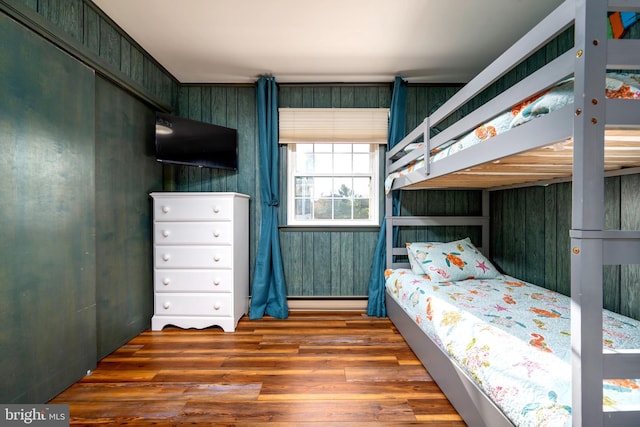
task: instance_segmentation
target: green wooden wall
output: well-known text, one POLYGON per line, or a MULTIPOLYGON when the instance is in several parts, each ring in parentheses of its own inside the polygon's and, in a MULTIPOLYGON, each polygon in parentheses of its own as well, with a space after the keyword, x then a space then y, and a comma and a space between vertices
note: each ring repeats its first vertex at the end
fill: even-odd
MULTIPOLYGON (((184 85, 179 90, 178 112, 182 117, 238 128, 240 163, 238 172, 220 171, 193 167, 164 165, 164 190, 169 191, 236 191, 250 195, 250 264, 252 278, 260 223, 259 184, 257 170, 257 140, 255 90, 254 86, 220 85, 184 85)), ((281 196, 280 223, 280 235, 288 297, 363 297, 367 295, 372 258, 379 230, 375 227, 357 229, 305 228, 286 227, 285 200, 281 196)), ((386 108, 390 105, 392 87, 387 84, 371 85, 285 84, 279 86, 279 106, 314 108, 332 107, 349 108, 355 107, 386 108)), ((418 214, 425 211, 435 214, 478 215, 480 208, 480 192, 441 191, 427 192, 427 198, 415 191, 403 197, 403 211, 418 214)), ((457 90, 457 86, 410 86, 407 92, 408 127, 413 127, 423 119, 426 112, 440 104, 457 90)), ((447 227, 429 229, 430 237, 442 239, 463 237, 470 235, 479 237, 479 230, 447 227)), ((281 147, 281 190, 284 194, 286 148, 281 147)))
MULTIPOLYGON (((351 297, 366 296, 373 255, 378 235, 378 229, 372 228, 340 230, 336 229, 282 227, 280 234, 288 296, 297 297, 351 297)), ((389 108, 391 101, 391 87, 386 85, 283 85, 279 89, 278 107, 307 108, 389 108)), ((281 183, 286 184, 285 167, 281 161, 281 183)), ((286 206, 281 206, 281 224, 285 224, 286 206)), ((286 147, 281 147, 281 159, 286 159, 286 147)), ((284 186, 281 200, 285 199, 284 186)))
MULTIPOLYGON (((562 183, 551 185, 497 191, 491 193, 491 256, 496 265, 506 273, 565 294, 570 295, 570 247, 569 230, 571 226, 571 183, 562 183)), ((606 228, 640 230, 640 197, 639 174, 606 178, 606 219, 606 228)), ((606 308, 636 318, 640 318, 640 290, 633 290, 633 283, 638 283, 640 276, 640 266, 605 266, 603 295, 606 308)), ((460 110, 460 115, 475 108, 564 52, 573 45, 573 28, 571 27, 549 42, 545 47, 518 66, 460 110)), ((640 38, 640 24, 628 29, 624 38, 640 38)))
MULTIPOLYGON (((20 3, 0 0, 0 111, 0 160, 4 166, 0 186, 4 199, 0 211, 0 222, 5 231, 0 242, 0 322, 3 326, 0 336, 0 352, 3 362, 0 366, 0 402, 44 403, 80 378, 96 365, 98 359, 114 350, 149 326, 152 300, 151 209, 148 192, 161 190, 162 170, 153 157, 152 145, 155 108, 142 101, 155 98, 157 94, 124 92, 122 81, 106 80, 96 75, 92 53, 83 46, 74 46, 71 36, 20 3), (80 61, 78 55, 84 48, 88 61, 80 61)), ((74 2, 38 1, 38 11, 62 18, 74 2)), ((121 71, 101 70, 99 75, 112 75, 121 71)), ((159 98, 172 99, 171 88, 159 98)))
POLYGON ((6 11, 30 22, 37 30, 55 38, 54 42, 63 48, 81 56, 83 60, 100 73, 104 74, 137 96, 145 99, 165 109, 172 109, 177 101, 178 82, 143 49, 95 6, 90 0, 0 0, 0 4, 6 11))
MULTIPOLYGON (((480 191, 472 190, 412 190, 401 192, 401 215, 437 215, 476 216, 482 214, 482 195, 480 191)), ((455 93, 461 87, 457 85, 426 85, 422 86, 410 85, 407 91, 407 131, 414 129, 432 112, 455 93)), ((399 242, 442 241, 450 241, 470 237, 475 244, 482 245, 480 227, 442 226, 444 227, 402 227, 399 233, 399 242)))
POLYGON ((255 89, 253 85, 184 85, 179 88, 177 114, 183 117, 238 129, 238 148, 240 160, 237 171, 232 171, 165 164, 163 168, 163 191, 209 192, 236 192, 250 195, 249 241, 250 277, 253 277, 260 221, 259 208, 259 192, 257 168, 258 161, 257 130, 257 114, 255 96, 255 89))
MULTIPOLYGON (((491 193, 491 257, 495 264, 506 273, 538 285, 570 295, 570 244, 569 231, 571 227, 571 183, 560 184, 497 191, 491 193)), ((640 230, 640 174, 606 178, 605 191, 605 224, 608 229, 640 230)), ((640 277, 640 266, 636 265, 605 266, 603 295, 606 308, 636 318, 640 318, 640 291, 637 287, 640 277)))

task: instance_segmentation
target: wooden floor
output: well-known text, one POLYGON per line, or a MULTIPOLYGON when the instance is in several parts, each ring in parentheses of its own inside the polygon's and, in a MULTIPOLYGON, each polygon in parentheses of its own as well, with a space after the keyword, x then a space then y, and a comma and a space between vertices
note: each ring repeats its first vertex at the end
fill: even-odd
POLYGON ((169 327, 160 332, 146 331, 101 361, 95 371, 56 397, 51 403, 70 403, 71 425, 138 425, 183 426, 190 425, 233 426, 404 426, 412 425, 464 426, 464 423, 388 319, 371 318, 360 312, 291 312, 288 319, 241 320, 235 333, 224 333, 221 329, 187 330, 169 327))

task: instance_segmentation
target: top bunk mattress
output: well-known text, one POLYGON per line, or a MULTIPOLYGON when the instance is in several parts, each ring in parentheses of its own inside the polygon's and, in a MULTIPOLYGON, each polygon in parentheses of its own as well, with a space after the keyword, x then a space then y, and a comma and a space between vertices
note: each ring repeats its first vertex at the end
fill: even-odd
MULTIPOLYGON (((566 177, 571 176, 572 154, 572 141, 568 139, 547 146, 464 170, 451 175, 407 186, 407 188, 436 188, 440 187, 485 188, 566 177)), ((430 162, 434 163, 481 143, 489 143, 494 138, 522 125, 561 109, 573 103, 573 78, 569 78, 548 89, 499 114, 458 139, 450 141, 431 151, 430 162)), ((626 167, 640 167, 640 131, 635 129, 620 129, 618 130, 607 130, 605 159, 606 169, 611 170, 626 167)), ((640 74, 611 72, 606 77, 606 96, 610 99, 619 99, 640 100, 640 74)), ((388 174, 385 180, 385 191, 389 192, 393 187, 395 181, 425 167, 424 155, 404 168, 388 174)), ((400 152, 400 156, 417 149, 424 149, 424 142, 412 143, 400 152)))
MULTIPOLYGON (((430 280, 426 275, 416 275, 409 269, 386 270, 386 291, 431 339, 468 374, 516 426, 571 426, 571 380, 570 299, 565 296, 505 275, 492 279, 473 279, 438 283, 430 280)), ((611 349, 629 349, 640 348, 640 322, 608 311, 603 311, 603 347, 611 349)), ((640 408, 640 379, 605 380, 603 386, 605 411, 640 408)))

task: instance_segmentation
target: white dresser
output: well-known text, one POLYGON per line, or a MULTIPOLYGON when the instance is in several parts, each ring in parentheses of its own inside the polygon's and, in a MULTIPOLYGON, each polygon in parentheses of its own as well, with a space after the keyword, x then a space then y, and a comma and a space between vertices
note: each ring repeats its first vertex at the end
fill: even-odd
POLYGON ((248 312, 249 270, 248 240, 249 234, 248 214, 249 196, 235 193, 165 192, 151 193, 154 209, 154 314, 152 320, 152 330, 160 330, 169 324, 184 328, 202 328, 218 325, 226 332, 234 331, 240 318, 248 312))

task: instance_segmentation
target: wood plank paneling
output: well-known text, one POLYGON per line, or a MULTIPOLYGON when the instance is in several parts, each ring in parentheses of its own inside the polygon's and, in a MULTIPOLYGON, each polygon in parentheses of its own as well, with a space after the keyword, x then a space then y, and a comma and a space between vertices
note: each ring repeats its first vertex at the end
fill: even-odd
MULTIPOLYGON (((569 295, 570 291, 570 243, 569 232, 571 225, 571 183, 563 183, 546 186, 491 192, 492 258, 496 265, 507 273, 541 286, 569 295), (521 223, 518 217, 525 218, 521 223)), ((640 174, 605 178, 605 226, 609 229, 640 230, 640 174)), ((605 308, 636 318, 640 318, 639 304, 640 292, 635 285, 640 279, 640 267, 636 265, 605 266, 603 294, 605 308)))
MULTIPOLYGON (((615 230, 621 229, 621 215, 620 211, 621 207, 620 199, 621 201, 620 187, 621 177, 613 177, 605 180, 605 228, 615 230)), ((620 266, 608 265, 604 267, 603 277, 604 282, 603 297, 603 306, 608 309, 615 311, 620 309, 620 289, 621 283, 620 270, 620 266)))
MULTIPOLYGON (((401 196, 401 215, 482 215, 481 191, 447 190, 416 190, 414 191, 404 191, 401 196)), ((422 122, 425 117, 432 112, 449 98, 459 89, 460 85, 430 85, 414 86, 410 85, 407 89, 407 130, 413 129, 422 122)), ((476 244, 481 245, 481 231, 479 227, 403 227, 399 232, 399 242, 438 241, 458 240, 469 236, 476 244)))
POLYGON ((100 53, 100 17, 95 9, 84 5, 84 12, 83 35, 82 41, 84 45, 89 51, 98 56, 100 53))
POLYGON ((237 129, 238 135, 239 166, 237 171, 165 164, 163 168, 164 181, 163 186, 164 191, 191 191, 236 192, 247 194, 251 197, 249 214, 250 225, 249 229, 250 277, 252 278, 255 265, 255 258, 260 227, 260 215, 258 165, 257 123, 254 86, 241 85, 184 85, 179 89, 177 114, 188 119, 196 120, 237 129))
MULTIPOLYGON (((558 186, 553 185, 545 187, 544 212, 545 223, 544 250, 545 257, 544 272, 544 282, 540 285, 555 291, 557 291, 557 275, 558 263, 556 238, 557 228, 557 217, 556 213, 557 197, 556 195, 558 186)), ((501 212, 502 209, 498 206, 496 210, 491 212, 501 212)))
MULTIPOLYGON (((640 174, 623 176, 622 175, 620 188, 621 202, 620 215, 621 213, 621 228, 625 230, 640 230, 640 174)), ((621 266, 621 291, 621 302, 620 311, 626 315, 635 318, 640 319, 640 288, 638 285, 640 282, 640 265, 625 265, 621 266)))
POLYGON ((524 244, 524 280, 534 283, 544 283, 544 266, 546 257, 544 252, 545 244, 545 236, 546 230, 544 205, 545 197, 544 187, 531 187, 526 189, 523 193, 526 209, 524 217, 523 232, 525 237, 524 244), (543 248, 542 252, 539 248, 543 248))
POLYGON ((571 211, 572 191, 570 182, 569 183, 558 184, 557 193, 556 213, 557 217, 556 226, 556 233, 555 237, 557 246, 556 255, 558 261, 556 273, 557 281, 557 291, 566 295, 570 295, 570 282, 571 278, 570 269, 570 242, 569 231, 571 227, 571 211))
MULTIPOLYGON (((283 229, 280 234, 288 296, 297 297, 338 297, 365 296, 368 292, 368 282, 373 254, 377 238, 377 232, 370 229, 339 231, 330 231, 318 226, 318 228, 298 230, 291 228, 283 229)), ((391 85, 314 85, 281 85, 279 93, 279 107, 331 108, 350 108, 354 107, 375 108, 388 108, 391 100, 391 85)), ((286 162, 281 161, 281 190, 286 191, 286 162)), ((285 203, 285 195, 281 194, 281 225, 286 222, 285 203)), ((281 156, 286 156, 286 150, 282 149, 281 156)))
POLYGON ((141 87, 151 99, 156 99, 166 106, 175 105, 178 85, 176 80, 153 59, 150 55, 104 14, 89 0, 20 0, 24 4, 59 28, 73 40, 77 42, 86 49, 86 53, 95 55, 105 61, 111 72, 129 83, 133 83, 136 88, 141 87))
POLYGON ((82 40, 83 28, 83 0, 68 0, 64 1, 54 0, 39 0, 38 4, 40 12, 43 16, 69 34, 74 38, 78 40, 82 40))

